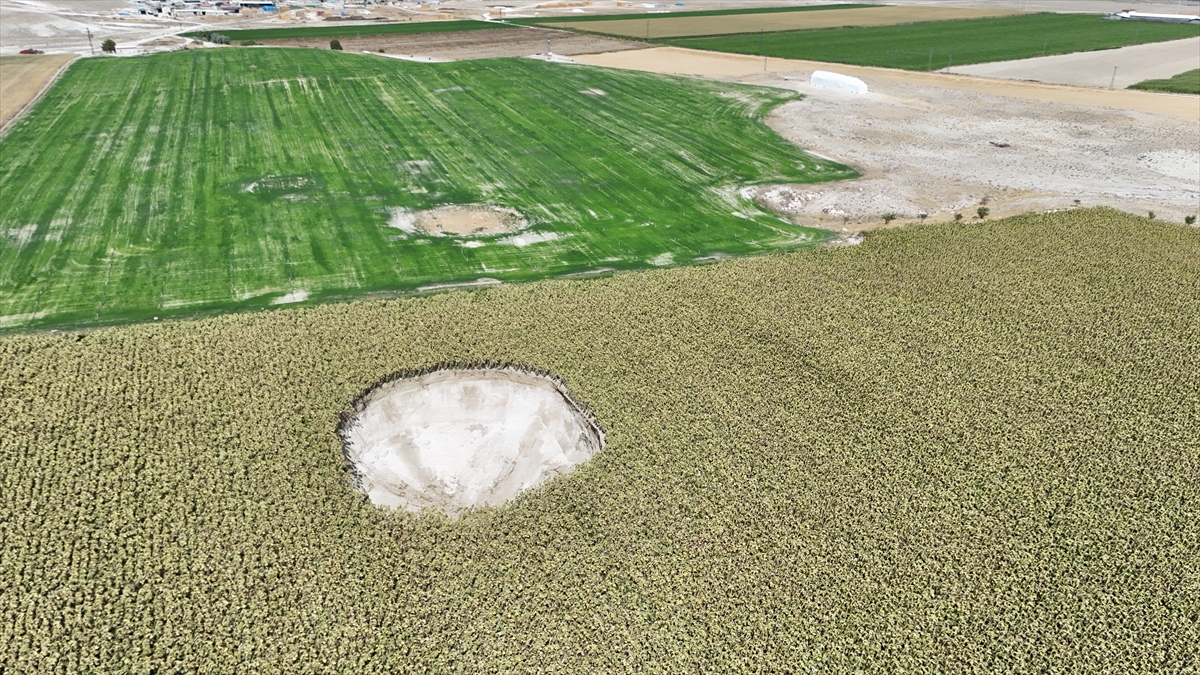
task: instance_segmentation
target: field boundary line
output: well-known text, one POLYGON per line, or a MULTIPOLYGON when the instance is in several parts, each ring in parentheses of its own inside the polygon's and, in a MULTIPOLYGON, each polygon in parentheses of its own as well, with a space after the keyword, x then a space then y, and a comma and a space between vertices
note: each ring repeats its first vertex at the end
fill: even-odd
POLYGON ((47 83, 8 120, 0 124, 0 138, 2 138, 30 111, 59 80, 66 71, 71 65, 79 60, 78 56, 59 67, 53 76, 47 83))

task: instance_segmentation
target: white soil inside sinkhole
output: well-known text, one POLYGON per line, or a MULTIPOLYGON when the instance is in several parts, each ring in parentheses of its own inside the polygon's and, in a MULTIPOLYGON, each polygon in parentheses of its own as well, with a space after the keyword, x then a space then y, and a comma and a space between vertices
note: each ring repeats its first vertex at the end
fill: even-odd
POLYGON ((484 204, 467 204, 463 205, 448 205, 420 211, 412 211, 405 209, 392 209, 389 226, 414 234, 467 237, 485 236, 515 232, 527 227, 528 223, 520 212, 510 208, 484 204))
POLYGON ((603 435, 592 419, 577 406, 560 384, 549 378, 513 369, 444 370, 388 382, 361 399, 355 416, 343 429, 346 454, 354 469, 358 486, 375 505, 414 510, 433 507, 454 516, 469 507, 504 504, 523 492, 586 461, 603 447, 603 435))

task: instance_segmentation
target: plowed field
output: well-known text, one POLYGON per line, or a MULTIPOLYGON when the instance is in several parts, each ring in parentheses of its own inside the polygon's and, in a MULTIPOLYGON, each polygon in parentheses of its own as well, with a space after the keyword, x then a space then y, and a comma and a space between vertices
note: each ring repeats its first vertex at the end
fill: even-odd
POLYGON ((76 58, 74 54, 58 54, 54 55, 25 55, 6 57, 0 57, 0 134, 8 127, 12 120, 27 108, 53 79, 61 68, 76 58))

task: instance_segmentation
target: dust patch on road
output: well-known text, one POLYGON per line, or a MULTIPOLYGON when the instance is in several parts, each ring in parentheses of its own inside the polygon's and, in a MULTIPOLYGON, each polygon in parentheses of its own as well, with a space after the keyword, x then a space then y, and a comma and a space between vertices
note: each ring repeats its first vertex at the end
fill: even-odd
POLYGON ((538 26, 581 30, 633 38, 650 39, 742 33, 756 33, 762 31, 783 31, 828 28, 882 26, 921 22, 1010 16, 1023 13, 1014 9, 913 6, 881 6, 877 7, 776 13, 690 17, 647 16, 643 18, 580 23, 564 22, 545 22, 538 26))
POLYGON ((78 57, 73 54, 55 54, 53 55, 25 55, 0 57, 0 136, 17 123, 24 113, 28 111, 59 77, 69 64, 78 57))

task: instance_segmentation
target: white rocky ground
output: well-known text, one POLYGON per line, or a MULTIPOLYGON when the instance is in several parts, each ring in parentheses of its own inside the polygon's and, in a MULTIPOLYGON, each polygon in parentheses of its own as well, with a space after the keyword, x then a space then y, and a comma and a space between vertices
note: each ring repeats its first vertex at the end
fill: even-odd
POLYGON ((435 508, 452 515, 473 506, 500 505, 549 478, 566 473, 601 450, 603 439, 598 429, 551 379, 512 369, 492 370, 445 370, 387 383, 370 394, 355 419, 344 432, 347 455, 355 467, 362 488, 374 504, 408 509, 435 508))
POLYGON ((1078 206, 1106 205, 1143 215, 1155 210, 1158 217, 1178 221, 1200 212, 1200 121, 1189 122, 1146 113, 1021 99, 881 81, 869 95, 844 94, 808 87, 803 73, 761 76, 807 94, 804 100, 781 107, 768 119, 770 125, 795 144, 860 168, 863 179, 762 191, 758 201, 794 216, 798 222, 856 229, 881 225, 881 215, 896 212, 899 221, 916 219, 922 212, 934 219, 946 219, 959 212, 970 218, 985 199, 992 216, 1078 206))

